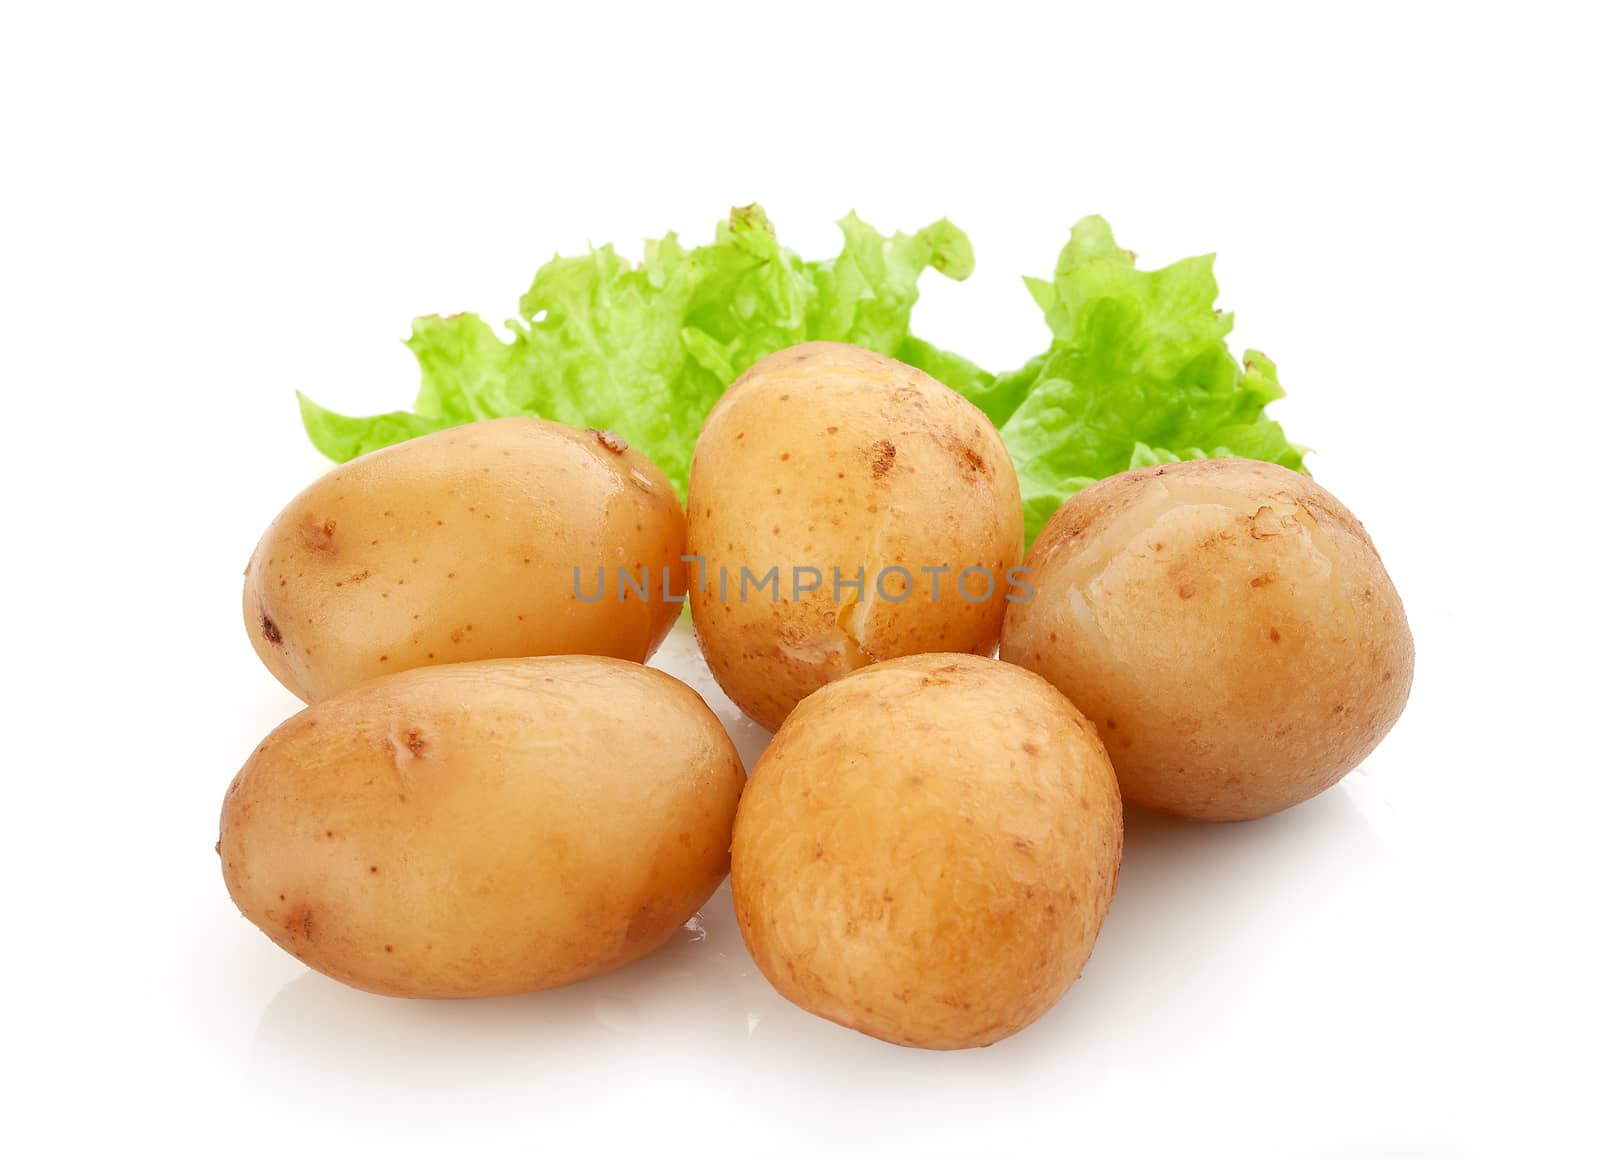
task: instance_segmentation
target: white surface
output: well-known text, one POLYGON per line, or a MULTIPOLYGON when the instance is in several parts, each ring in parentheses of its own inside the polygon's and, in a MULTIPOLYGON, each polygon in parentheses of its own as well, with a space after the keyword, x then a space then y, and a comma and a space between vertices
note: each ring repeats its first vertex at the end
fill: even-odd
MULTIPOLYGON (((1497 14, 1396 4, 1027 11, 964 5, 953 18, 819 2, 778 15, 759 5, 624 12, 607 5, 352 9, 37 5, 3 18, 0 272, 8 446, 6 820, 7 1139, 24 1154, 153 1141, 166 1153, 459 1154, 492 1147, 526 1154, 1572 1155, 1595 1146, 1579 1102, 1593 1097, 1594 537, 1596 247, 1593 46, 1568 8, 1522 3, 1497 14), (803 253, 833 252, 832 220, 853 206, 880 227, 912 229, 946 213, 973 235, 980 272, 962 288, 927 279, 917 330, 993 366, 1020 362, 1044 342, 1018 274, 1048 272, 1074 218, 1099 210, 1150 264, 1213 248, 1239 339, 1276 357, 1292 396, 1276 409, 1293 436, 1317 446, 1316 474, 1367 521, 1407 602, 1420 656, 1410 710, 1366 766, 1315 803, 1258 824, 1210 828, 1131 817, 1120 892, 1085 977, 1041 1023, 991 1050, 942 1055, 895 1049, 813 1019, 778 1000, 747 962, 723 892, 665 951, 620 973, 547 995, 477 1004, 380 1001, 309 974, 236 915, 211 850, 222 789, 255 741, 297 705, 255 662, 237 618, 238 573, 265 521, 320 468, 298 429, 291 389, 354 412, 407 403, 416 375, 399 340, 413 314, 472 308, 501 319, 549 252, 676 229, 698 241, 728 206, 755 198, 803 253)), ((667 667, 695 667, 676 640, 667 667)))

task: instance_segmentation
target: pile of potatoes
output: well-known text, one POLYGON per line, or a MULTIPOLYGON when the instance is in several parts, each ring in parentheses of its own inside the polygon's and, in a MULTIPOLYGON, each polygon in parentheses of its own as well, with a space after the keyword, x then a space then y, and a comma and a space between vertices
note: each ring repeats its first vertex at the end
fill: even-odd
POLYGON ((1025 557, 1017 474, 995 429, 971 403, 919 371, 855 347, 815 342, 769 356, 733 384, 709 416, 695 451, 685 510, 660 470, 615 435, 528 418, 476 422, 372 453, 332 471, 295 498, 266 531, 247 568, 242 611, 254 648, 273 675, 309 705, 259 744, 226 792, 217 849, 232 900, 270 938, 315 969, 365 991, 415 997, 497 996, 559 986, 621 966, 659 947, 730 875, 737 922, 754 961, 777 990, 810 1012, 893 1043, 943 1049, 988 1045, 1032 1023, 1058 1000, 1084 968, 1112 899, 1122 850, 1123 802, 1203 820, 1245 820, 1286 808, 1327 789, 1368 754, 1400 715, 1411 683, 1412 643, 1400 601, 1362 525, 1309 477, 1241 459, 1184 463, 1129 472, 1085 489, 1058 512, 1025 557), (733 702, 776 735, 748 778, 722 724, 692 689, 645 665, 688 599, 707 666, 733 702))

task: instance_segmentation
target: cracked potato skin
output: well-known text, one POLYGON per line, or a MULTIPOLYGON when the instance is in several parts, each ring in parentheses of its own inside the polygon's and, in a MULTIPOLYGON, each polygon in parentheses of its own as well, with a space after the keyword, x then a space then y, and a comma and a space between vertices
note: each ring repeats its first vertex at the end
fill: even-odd
POLYGON ((675 594, 683 591, 684 516, 672 486, 651 461, 610 432, 581 430, 534 418, 504 418, 451 428, 361 456, 329 472, 298 495, 269 526, 246 568, 242 612, 253 647, 273 675, 299 698, 311 703, 367 679, 415 667, 493 658, 555 654, 594 654, 644 662, 668 633, 682 605, 658 598, 663 570, 675 594), (648 566, 652 599, 617 598, 616 567, 638 573, 648 566), (583 594, 594 594, 600 566, 607 570, 604 597, 589 603, 574 594, 573 568, 579 568, 583 594))
POLYGON ((735 823, 731 888, 740 930, 758 967, 780 994, 814 1014, 892 1043, 934 1049, 986 1046, 1029 1025, 1051 1007, 1082 972, 1112 900, 1122 848, 1122 813, 1115 776, 1091 724, 1049 683, 1018 667, 962 653, 890 660, 861 670, 812 694, 790 715, 753 771, 735 823))
POLYGON ((1399 718, 1412 681, 1414 644, 1399 597, 1365 529, 1339 501, 1308 477, 1280 466, 1245 460, 1208 460, 1145 468, 1112 477, 1081 491, 1060 509, 1037 538, 1027 561, 1035 598, 1008 608, 1000 656, 1047 677, 1095 722, 1115 765, 1126 801, 1176 815, 1214 821, 1253 819, 1293 806, 1331 787, 1368 755, 1399 718))
MULTIPOLYGON (((992 653, 1005 611, 1006 571, 1020 563, 1023 549, 1022 509, 1015 470, 994 425, 969 401, 917 369, 852 345, 815 341, 776 353, 760 361, 731 386, 709 414, 694 451, 687 499, 689 552, 704 559, 704 586, 689 574, 693 620, 708 665, 721 686, 747 715, 769 729, 776 728, 802 698, 831 680, 875 661, 929 651, 992 653), (987 599, 963 600, 954 589, 960 573, 973 565, 989 569, 995 588, 987 599), (752 586, 746 599, 738 595, 742 567, 758 578, 775 566, 782 589, 776 602, 752 586), (861 600, 845 587, 836 603, 832 583, 835 566, 846 581, 865 568, 867 584, 861 600), (822 588, 795 595, 794 568, 818 569, 822 588), (884 599, 875 592, 874 575, 891 564, 911 571, 911 594, 898 574, 887 575, 884 599), (944 567, 939 602, 932 601, 932 576, 918 569, 944 567), (728 569, 728 599, 721 596, 719 578, 728 569)), ((976 573, 967 580, 973 596, 982 597, 983 579, 976 573)))
POLYGON ((509 995, 559 986, 625 965, 659 946, 705 902, 726 874, 732 822, 745 777, 737 752, 716 717, 693 690, 659 671, 607 657, 546 657, 421 668, 376 680, 308 707, 279 727, 255 750, 226 793, 218 848, 227 889, 242 913, 278 945, 322 973, 360 989, 386 995, 439 998, 509 995))

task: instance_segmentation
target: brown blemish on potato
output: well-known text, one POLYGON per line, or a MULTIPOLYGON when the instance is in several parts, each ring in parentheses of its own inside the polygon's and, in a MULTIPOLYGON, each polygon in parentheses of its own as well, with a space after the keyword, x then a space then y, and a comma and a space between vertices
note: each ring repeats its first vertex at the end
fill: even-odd
POLYGON ((403 775, 407 773, 407 765, 413 761, 425 758, 431 747, 429 740, 420 727, 403 727, 396 723, 391 725, 387 735, 380 741, 387 752, 396 772, 403 775))
MULTIPOLYGON (((291 909, 284 919, 285 930, 291 939, 309 942, 313 940, 315 927, 311 907, 304 905, 300 905, 291 909)), ((279 894, 280 900, 285 900, 285 895, 279 894)))
POLYGON ((1177 587, 1177 593, 1180 599, 1186 600, 1192 598, 1195 594, 1196 589, 1193 583, 1188 581, 1181 581, 1177 587))
POLYGON ((628 443, 614 432, 604 429, 598 429, 590 428, 587 432, 593 435, 600 446, 613 454, 620 455, 628 450, 628 443))
POLYGON ((1275 627, 1271 627, 1269 631, 1268 635, 1271 642, 1278 643, 1281 639, 1279 630, 1275 627))
POLYGON ((939 439, 940 444, 952 453, 964 477, 971 481, 992 477, 992 469, 987 461, 971 444, 960 438, 939 439))
POLYGON ((264 638, 270 643, 276 646, 282 646, 283 639, 281 631, 271 616, 263 613, 261 617, 260 627, 264 638))
POLYGON ((1251 588, 1260 588, 1272 584, 1276 578, 1276 573, 1268 572, 1254 577, 1250 581, 1251 588))
POLYGON ((887 440, 879 440, 872 445, 871 450, 872 457, 871 470, 874 478, 881 478, 893 467, 897 452, 895 445, 887 440))
POLYGON ((336 549, 332 540, 338 523, 332 518, 317 519, 314 515, 308 515, 300 523, 301 538, 306 550, 313 553, 332 554, 336 549))

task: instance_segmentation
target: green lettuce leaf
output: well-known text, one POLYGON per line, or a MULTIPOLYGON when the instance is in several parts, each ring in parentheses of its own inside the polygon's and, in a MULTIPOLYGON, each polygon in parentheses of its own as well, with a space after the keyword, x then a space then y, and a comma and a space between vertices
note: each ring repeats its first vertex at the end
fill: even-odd
POLYGON ((1237 362, 1226 346, 1233 316, 1217 311, 1213 256, 1190 258, 1154 271, 1139 270, 1099 216, 1077 223, 1050 279, 1024 279, 1053 336, 1048 349, 1012 371, 997 375, 909 333, 920 275, 930 268, 959 281, 973 270, 969 238, 947 221, 887 238, 852 214, 840 221, 844 248, 832 259, 808 262, 779 244, 764 211, 754 205, 733 211, 708 245, 686 249, 674 233, 646 244, 643 261, 631 264, 607 245, 578 257, 555 257, 538 271, 504 337, 474 314, 419 318, 408 341, 422 374, 413 409, 366 417, 345 417, 300 396, 301 417, 312 442, 335 462, 452 425, 507 415, 534 415, 577 426, 613 429, 656 461, 682 492, 702 420, 727 386, 759 358, 794 344, 817 339, 855 343, 915 365, 968 397, 996 423, 1018 469, 1029 542, 1064 500, 1093 481, 1134 467, 1183 459, 1237 456, 1303 469, 1302 452, 1264 412, 1282 392, 1272 360, 1252 350, 1237 362))
MULTIPOLYGON (((408 343, 421 368, 421 385, 412 411, 365 417, 342 416, 300 396, 302 419, 313 444, 335 462, 440 428, 492 417, 529 414, 577 426, 613 429, 652 458, 683 491, 695 438, 708 411, 725 388, 751 364, 777 350, 813 339, 849 342, 891 355, 908 348, 910 315, 920 275, 930 267, 954 279, 966 278, 974 263, 967 235, 945 220, 912 234, 884 236, 851 213, 839 223, 845 240, 838 257, 808 262, 779 244, 764 211, 754 205, 733 211, 710 244, 687 250, 673 233, 646 244, 643 261, 634 266, 607 245, 580 257, 556 257, 539 270, 504 338, 473 314, 418 318, 408 343)), ((968 382, 984 373, 951 356, 948 368, 967 367, 968 382)), ((941 353, 918 343, 918 356, 939 362, 941 353)))
POLYGON ((1029 542, 1064 500, 1091 482, 1137 466, 1195 458, 1246 457, 1303 470, 1303 448, 1288 441, 1279 425, 1264 416, 1266 405, 1283 394, 1273 362, 1257 351, 1246 351, 1241 366, 1225 344, 1233 316, 1217 311, 1213 256, 1190 258, 1155 271, 1136 270, 1132 255, 1118 246, 1104 218, 1088 217, 1076 224, 1050 281, 1029 280, 1028 285, 1054 337, 1049 349, 1018 370, 962 389, 997 425, 1018 469, 1029 542))

